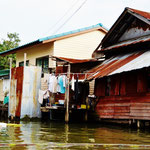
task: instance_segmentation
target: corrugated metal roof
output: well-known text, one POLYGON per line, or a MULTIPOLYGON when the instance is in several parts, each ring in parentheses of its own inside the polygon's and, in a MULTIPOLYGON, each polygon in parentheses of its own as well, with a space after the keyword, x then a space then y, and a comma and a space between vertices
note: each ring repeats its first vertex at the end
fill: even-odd
POLYGON ((62 57, 52 56, 52 58, 54 58, 67 62, 72 64, 76 63, 80 63, 93 62, 97 61, 97 59, 78 59, 66 58, 62 57))
POLYGON ((50 40, 56 40, 56 38, 59 38, 64 36, 71 35, 76 33, 80 33, 80 32, 96 28, 96 29, 99 28, 103 29, 103 31, 107 31, 107 29, 100 23, 98 23, 98 24, 83 28, 67 32, 66 32, 59 34, 46 37, 42 38, 39 38, 39 39, 32 42, 30 42, 21 46, 8 50, 1 52, 0 51, 0 55, 7 54, 5 53, 10 53, 17 50, 27 47, 31 45, 42 43, 43 41, 50 40))
POLYGON ((150 65, 150 51, 146 51, 146 52, 142 54, 138 57, 134 59, 128 63, 116 70, 109 74, 110 75, 117 74, 118 73, 125 72, 133 70, 140 69, 145 67, 149 67, 150 65))
POLYGON ((150 58, 150 51, 149 53, 147 52, 148 53, 140 52, 133 52, 131 53, 125 54, 114 56, 109 59, 105 60, 103 63, 96 67, 88 71, 87 73, 92 73, 91 75, 89 74, 87 75, 87 79, 89 80, 99 78, 110 75, 122 72, 128 70, 126 71, 142 68, 140 67, 145 67, 149 65, 150 65, 150 60, 148 64, 148 58, 149 56, 150 58), (126 64, 130 64, 128 63, 134 60, 135 62, 139 61, 139 63, 135 63, 138 64, 133 66, 135 67, 129 67, 129 65, 125 67, 124 67, 126 64), (142 63, 143 65, 140 64, 141 61, 140 60, 142 59, 146 59, 147 61, 146 61, 147 63, 142 63), (119 69, 122 67, 124 68, 120 70, 119 69), (115 72, 117 70, 119 71, 115 72), (141 56, 143 57, 140 57, 141 56))

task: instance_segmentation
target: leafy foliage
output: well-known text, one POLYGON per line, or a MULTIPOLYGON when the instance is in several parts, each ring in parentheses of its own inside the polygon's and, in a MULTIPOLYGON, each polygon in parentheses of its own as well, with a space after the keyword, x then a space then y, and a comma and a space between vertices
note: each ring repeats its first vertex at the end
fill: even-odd
MULTIPOLYGON (((8 33, 7 36, 8 39, 7 40, 3 39, 0 41, 0 52, 1 52, 12 49, 18 47, 20 42, 19 35, 16 33, 8 33)), ((12 58, 12 67, 15 67, 16 63, 16 54, 12 54, 5 56, 6 57, 0 56, 0 69, 9 69, 9 58, 12 58)))

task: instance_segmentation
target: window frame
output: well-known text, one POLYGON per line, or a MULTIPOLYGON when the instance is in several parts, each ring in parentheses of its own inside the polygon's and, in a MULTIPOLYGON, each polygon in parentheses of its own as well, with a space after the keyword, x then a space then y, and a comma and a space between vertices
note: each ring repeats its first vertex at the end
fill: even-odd
MULTIPOLYGON (((18 62, 20 63, 18 64, 20 68, 21 67, 24 66, 24 61, 20 61, 22 62, 18 62), (21 64, 23 64, 23 65, 19 65, 21 64)), ((29 66, 29 60, 26 60, 26 66, 29 66)))
POLYGON ((42 72, 45 72, 44 70, 46 69, 47 71, 46 72, 48 72, 49 68, 49 55, 45 55, 47 56, 44 56, 36 58, 36 66, 38 66, 42 67, 42 72), (47 68, 45 68, 44 67, 44 58, 47 58, 48 60, 47 68), (41 66, 37 64, 39 62, 37 61, 41 59, 42 61, 42 65, 41 66))

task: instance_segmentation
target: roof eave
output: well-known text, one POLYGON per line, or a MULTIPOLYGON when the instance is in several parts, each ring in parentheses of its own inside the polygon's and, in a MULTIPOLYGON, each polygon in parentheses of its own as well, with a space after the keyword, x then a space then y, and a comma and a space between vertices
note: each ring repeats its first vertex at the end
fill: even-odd
POLYGON ((15 52, 21 49, 23 49, 27 47, 32 46, 36 44, 42 43, 43 42, 39 40, 35 40, 37 41, 34 41, 24 45, 11 49, 1 52, 0 51, 0 56, 5 56, 10 54, 17 53, 15 52))
POLYGON ((110 29, 107 34, 106 34, 97 48, 98 50, 100 46, 103 45, 103 44, 114 30, 115 29, 117 25, 122 19, 126 14, 128 11, 128 10, 126 7, 125 9, 122 13, 118 18, 116 21, 110 29))
POLYGON ((129 9, 128 10, 127 9, 128 13, 132 14, 132 15, 141 20, 149 25, 150 25, 150 23, 149 19, 145 18, 145 17, 140 15, 135 12, 134 12, 129 9))

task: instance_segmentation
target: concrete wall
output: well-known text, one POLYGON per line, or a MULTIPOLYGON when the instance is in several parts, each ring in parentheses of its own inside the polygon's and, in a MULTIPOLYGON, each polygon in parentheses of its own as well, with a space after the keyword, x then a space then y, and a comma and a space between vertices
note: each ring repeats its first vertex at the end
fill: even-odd
MULTIPOLYGON (((25 61, 24 60, 24 53, 27 53, 27 60, 29 60, 29 65, 36 65, 36 58, 38 58, 46 56, 50 55, 49 56, 53 55, 53 43, 46 43, 48 44, 43 44, 34 46, 29 48, 23 49, 25 50, 21 50, 17 52, 16 53, 16 64, 17 68, 19 66, 19 62, 25 61)), ((55 62, 53 61, 51 61, 50 57, 49 60, 49 67, 55 67, 55 62)))

